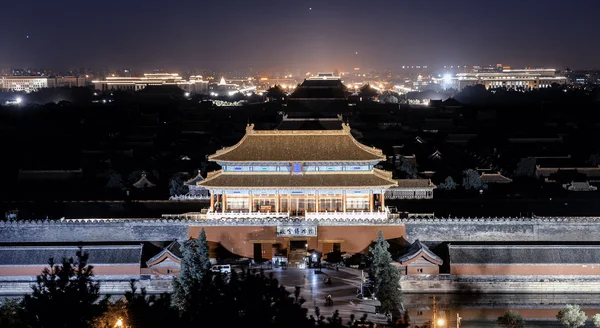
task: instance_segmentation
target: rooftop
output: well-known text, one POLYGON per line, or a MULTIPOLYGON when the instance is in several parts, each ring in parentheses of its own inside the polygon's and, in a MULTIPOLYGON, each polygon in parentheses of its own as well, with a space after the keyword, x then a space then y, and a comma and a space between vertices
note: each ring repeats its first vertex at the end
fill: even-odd
MULTIPOLYGON (((47 265, 50 258, 54 258, 56 263, 60 263, 63 258, 76 258, 76 253, 80 248, 76 246, 55 246, 41 245, 39 246, 0 246, 0 266, 15 265, 47 265)), ((87 252, 89 256, 88 262, 93 265, 97 265, 140 264, 142 252, 142 244, 138 245, 106 245, 82 246, 83 252, 87 252)))
POLYGON ((365 172, 325 172, 307 173, 299 175, 293 175, 287 172, 281 173, 272 173, 268 174, 247 172, 231 172, 217 171, 198 184, 205 187, 212 188, 222 187, 227 188, 310 188, 318 187, 321 188, 353 188, 376 187, 385 188, 397 185, 396 181, 391 179, 391 176, 387 172, 375 169, 376 170, 365 172))
POLYGON ((342 129, 334 130, 276 130, 262 131, 254 130, 254 125, 250 124, 246 130, 246 134, 238 144, 218 151, 209 157, 209 160, 219 162, 338 162, 342 161, 351 162, 382 161, 387 159, 381 150, 360 144, 350 133, 350 127, 346 124, 342 124, 342 129))
POLYGON ((443 262, 442 259, 435 254, 426 246, 419 241, 421 240, 416 240, 410 247, 405 254, 399 257, 398 262, 402 264, 409 262, 421 256, 422 256, 431 262, 438 265, 442 265, 443 262))

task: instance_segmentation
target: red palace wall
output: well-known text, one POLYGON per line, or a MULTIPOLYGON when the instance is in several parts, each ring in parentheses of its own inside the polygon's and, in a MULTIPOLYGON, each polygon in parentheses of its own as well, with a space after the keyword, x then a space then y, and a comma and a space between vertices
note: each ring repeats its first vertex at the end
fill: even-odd
MULTIPOLYGON (((204 227, 211 250, 214 255, 214 249, 218 243, 229 252, 243 257, 254 258, 254 243, 263 244, 264 258, 271 258, 272 254, 265 250, 275 244, 279 244, 280 249, 287 249, 290 240, 307 240, 308 248, 327 253, 331 251, 333 243, 341 243, 341 251, 351 253, 368 252, 368 246, 376 239, 379 229, 383 232, 386 239, 405 237, 406 233, 404 226, 320 226, 316 229, 318 233, 316 237, 277 237, 275 226, 208 226, 204 227)), ((188 231, 190 237, 196 238, 203 227, 195 226, 190 226, 188 231)))

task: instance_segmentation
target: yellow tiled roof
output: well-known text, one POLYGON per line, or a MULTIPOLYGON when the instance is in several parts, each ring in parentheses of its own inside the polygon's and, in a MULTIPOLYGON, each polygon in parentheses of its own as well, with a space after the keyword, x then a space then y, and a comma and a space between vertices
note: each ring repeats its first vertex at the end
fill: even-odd
POLYGON ((345 124, 341 130, 314 130, 310 131, 298 130, 285 130, 257 131, 253 129, 253 125, 249 125, 245 136, 238 144, 218 151, 208 158, 212 161, 235 162, 258 162, 262 161, 273 162, 301 162, 382 161, 387 159, 380 149, 363 145, 354 139, 350 133, 350 128, 345 124))
POLYGON ((335 188, 370 187, 385 188, 396 186, 396 182, 382 174, 373 171, 369 172, 329 173, 312 173, 300 175, 295 175, 288 173, 276 173, 272 174, 258 173, 251 173, 229 172, 218 171, 217 173, 197 184, 209 188, 281 188, 335 188))

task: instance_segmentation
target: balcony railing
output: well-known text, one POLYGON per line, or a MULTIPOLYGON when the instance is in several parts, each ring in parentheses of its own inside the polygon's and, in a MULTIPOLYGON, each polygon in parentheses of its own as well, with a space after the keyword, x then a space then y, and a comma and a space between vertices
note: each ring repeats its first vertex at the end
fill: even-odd
POLYGON ((214 212, 210 212, 210 211, 206 214, 206 218, 210 219, 221 218, 227 219, 228 218, 234 219, 239 218, 255 219, 272 218, 289 218, 291 215, 287 212, 246 212, 238 211, 218 212, 220 211, 214 212))
POLYGON ((305 213, 305 219, 333 219, 342 220, 340 219, 349 220, 362 220, 379 219, 384 220, 388 218, 388 211, 376 212, 370 212, 366 211, 364 212, 358 211, 353 212, 309 212, 305 213))

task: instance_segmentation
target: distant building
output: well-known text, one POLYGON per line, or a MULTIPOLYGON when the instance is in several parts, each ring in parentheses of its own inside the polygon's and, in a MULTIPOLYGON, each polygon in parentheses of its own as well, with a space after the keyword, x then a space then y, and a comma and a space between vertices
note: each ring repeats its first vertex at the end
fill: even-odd
POLYGON ((116 90, 125 90, 138 91, 143 89, 150 85, 156 86, 165 85, 173 85, 177 86, 189 94, 208 94, 208 81, 204 81, 201 76, 190 76, 189 80, 184 80, 182 77, 175 73, 147 73, 142 77, 117 77, 113 76, 107 77, 103 80, 98 80, 92 81, 95 89, 103 91, 116 90))
POLYGON ((44 88, 67 87, 75 87, 84 86, 86 82, 84 77, 66 76, 51 77, 39 76, 0 76, 0 90, 4 91, 27 92, 34 92, 44 88))
POLYGON ((484 85, 486 89, 503 88, 519 88, 534 89, 550 87, 553 84, 563 85, 567 83, 567 77, 556 76, 556 69, 502 69, 501 68, 484 70, 480 69, 474 69, 468 73, 460 73, 456 74, 456 86, 460 91, 467 86, 480 85, 484 85))

